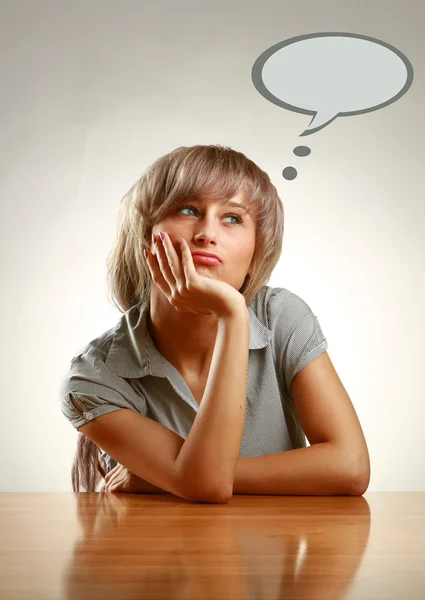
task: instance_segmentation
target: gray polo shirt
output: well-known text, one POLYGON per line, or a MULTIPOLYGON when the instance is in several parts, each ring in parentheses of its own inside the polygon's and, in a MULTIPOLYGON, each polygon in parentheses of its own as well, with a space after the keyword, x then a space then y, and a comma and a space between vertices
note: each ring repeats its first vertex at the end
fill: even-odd
MULTIPOLYGON (((75 428, 106 413, 125 408, 133 410, 160 423, 186 440, 199 408, 188 386, 182 376, 157 350, 146 326, 146 311, 140 311, 135 304, 121 316, 117 324, 87 344, 72 360, 61 382, 60 394, 61 412, 75 428), (70 401, 71 394, 82 409, 81 414, 70 401)), ((250 321, 247 397, 244 430, 239 457, 247 457, 271 454, 306 446, 306 439, 298 418, 291 395, 291 384, 296 374, 314 359, 327 350, 328 345, 317 318, 305 301, 285 288, 263 286, 248 308, 250 321)), ((108 472, 118 463, 114 458, 103 452, 108 472)))

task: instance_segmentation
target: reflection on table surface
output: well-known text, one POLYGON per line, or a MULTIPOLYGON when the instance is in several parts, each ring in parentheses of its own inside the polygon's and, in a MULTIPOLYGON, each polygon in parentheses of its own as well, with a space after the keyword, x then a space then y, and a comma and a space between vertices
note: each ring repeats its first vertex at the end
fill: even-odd
POLYGON ((297 599, 425 599, 425 493, 404 493, 368 492, 363 496, 233 496, 228 504, 193 503, 169 494, 72 493, 0 493, 0 520, 2 559, 0 565, 0 598, 7 600, 41 598, 115 599, 124 600, 132 598, 177 600, 254 599, 258 600, 297 599))

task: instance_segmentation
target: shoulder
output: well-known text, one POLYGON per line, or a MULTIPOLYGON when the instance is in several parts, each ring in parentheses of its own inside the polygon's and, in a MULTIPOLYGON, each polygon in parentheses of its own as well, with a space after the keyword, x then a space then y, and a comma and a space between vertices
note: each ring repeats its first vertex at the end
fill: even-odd
POLYGON ((71 363, 83 356, 90 356, 95 357, 99 360, 105 361, 114 338, 118 325, 115 325, 101 334, 82 345, 78 350, 71 358, 71 363))
POLYGON ((269 326, 273 333, 274 337, 285 341, 285 344, 291 344, 293 348, 296 344, 303 354, 307 354, 313 347, 322 346, 322 350, 327 343, 318 318, 310 305, 302 298, 296 294, 284 288, 277 287, 271 289, 267 306, 269 322, 269 326))
POLYGON ((313 312, 309 304, 302 298, 293 292, 285 288, 279 287, 273 287, 270 292, 268 304, 268 313, 270 322, 274 324, 282 320, 289 325, 298 323, 304 316, 313 312))
POLYGON ((114 336, 116 325, 84 344, 77 352, 72 355, 63 369, 60 384, 60 394, 63 398, 68 392, 73 391, 88 394, 97 394, 100 386, 108 385, 111 390, 121 390, 123 385, 121 378, 113 373, 105 364, 114 336))
POLYGON ((269 327, 272 332, 277 328, 286 330, 290 330, 306 315, 314 313, 308 303, 298 295, 283 287, 273 287, 265 285, 261 289, 257 294, 250 306, 258 317, 269 327))

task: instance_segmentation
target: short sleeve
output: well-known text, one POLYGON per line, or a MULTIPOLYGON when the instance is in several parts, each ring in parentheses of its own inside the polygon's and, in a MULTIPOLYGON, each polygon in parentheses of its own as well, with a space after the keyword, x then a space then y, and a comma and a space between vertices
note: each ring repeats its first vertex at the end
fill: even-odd
POLYGON ((318 318, 307 303, 300 297, 284 288, 274 288, 270 294, 268 310, 270 326, 273 332, 276 360, 280 373, 284 377, 286 390, 289 396, 293 380, 300 371, 328 348, 328 343, 321 328, 318 318))
POLYGON ((288 392, 289 394, 293 380, 298 373, 313 360, 326 351, 328 347, 328 343, 322 331, 318 318, 310 311, 304 315, 296 324, 288 339, 287 349, 285 358, 284 367, 285 379, 288 392))
POLYGON ((124 408, 134 408, 125 396, 125 381, 107 369, 102 359, 92 352, 88 352, 75 357, 72 361, 69 369, 62 381, 60 387, 60 407, 63 414, 73 427, 77 428, 101 415, 124 408), (77 409, 71 398, 77 403, 81 410, 77 409))

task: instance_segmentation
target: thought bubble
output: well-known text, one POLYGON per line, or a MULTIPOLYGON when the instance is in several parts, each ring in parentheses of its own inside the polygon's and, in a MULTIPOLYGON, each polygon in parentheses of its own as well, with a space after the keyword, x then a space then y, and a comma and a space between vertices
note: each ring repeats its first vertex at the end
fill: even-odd
POLYGON ((259 93, 272 103, 295 112, 313 115, 308 127, 299 135, 304 136, 317 132, 333 121, 336 117, 356 115, 377 110, 394 102, 406 93, 413 80, 413 67, 405 55, 396 48, 378 39, 353 33, 324 32, 297 36, 271 46, 258 57, 252 68, 252 81, 259 93))

